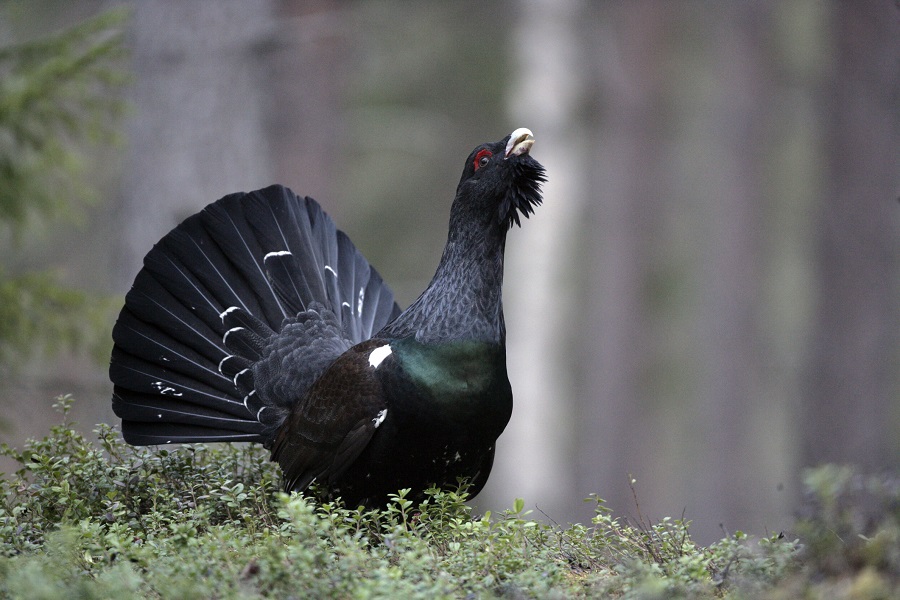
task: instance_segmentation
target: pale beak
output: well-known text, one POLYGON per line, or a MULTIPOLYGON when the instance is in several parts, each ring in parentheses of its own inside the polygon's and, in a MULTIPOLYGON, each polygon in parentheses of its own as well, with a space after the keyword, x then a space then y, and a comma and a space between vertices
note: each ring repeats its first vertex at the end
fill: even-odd
POLYGON ((511 133, 510 137, 505 150, 505 160, 513 156, 518 156, 529 152, 535 141, 533 134, 528 128, 518 128, 511 133))

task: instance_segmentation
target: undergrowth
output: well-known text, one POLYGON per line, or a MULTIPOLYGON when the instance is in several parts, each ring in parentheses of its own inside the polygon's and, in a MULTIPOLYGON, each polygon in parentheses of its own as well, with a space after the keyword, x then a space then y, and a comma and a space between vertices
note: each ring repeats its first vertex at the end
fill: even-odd
MULTIPOLYGON (((500 514, 473 514, 464 487, 454 491, 429 490, 423 502, 412 502, 401 489, 381 511, 317 503, 301 495, 281 493, 278 470, 257 446, 187 445, 174 449, 130 448, 109 425, 98 426, 92 443, 65 420, 42 439, 29 441, 21 451, 4 446, 0 452, 18 462, 21 468, 0 480, 0 598, 257 598, 357 598, 602 597, 625 598, 897 598, 900 568, 900 495, 896 478, 865 478, 835 467, 810 472, 806 479, 809 499, 797 528, 803 542, 780 535, 757 539, 739 532, 705 548, 693 543, 685 519, 632 523, 614 517, 601 499, 594 497, 595 515, 590 525, 553 526, 531 519, 522 499, 500 514)), ((72 401, 63 397, 58 405, 65 416, 72 401)))

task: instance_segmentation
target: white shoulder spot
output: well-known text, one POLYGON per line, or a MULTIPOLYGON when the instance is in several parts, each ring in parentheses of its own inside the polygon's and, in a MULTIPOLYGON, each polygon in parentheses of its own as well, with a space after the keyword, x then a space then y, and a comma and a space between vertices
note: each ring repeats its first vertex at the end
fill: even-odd
POLYGON ((387 409, 383 409, 377 414, 375 418, 371 419, 373 424, 376 429, 383 423, 387 415, 387 409))
POLYGON ((389 344, 385 344, 385 345, 377 347, 370 352, 369 359, 369 363, 373 368, 377 368, 383 361, 386 358, 393 352, 389 344))

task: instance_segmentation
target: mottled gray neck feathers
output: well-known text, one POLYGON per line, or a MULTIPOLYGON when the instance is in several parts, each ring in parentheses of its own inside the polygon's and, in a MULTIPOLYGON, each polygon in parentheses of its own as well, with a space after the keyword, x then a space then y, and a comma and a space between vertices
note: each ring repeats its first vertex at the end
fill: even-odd
POLYGON ((502 311, 502 294, 503 264, 506 232, 497 227, 489 227, 487 232, 476 227, 455 227, 451 219, 450 235, 437 270, 430 284, 420 297, 393 322, 384 328, 377 337, 402 338, 412 336, 421 343, 437 343, 445 341, 465 340, 501 343, 505 342, 505 326, 502 311))

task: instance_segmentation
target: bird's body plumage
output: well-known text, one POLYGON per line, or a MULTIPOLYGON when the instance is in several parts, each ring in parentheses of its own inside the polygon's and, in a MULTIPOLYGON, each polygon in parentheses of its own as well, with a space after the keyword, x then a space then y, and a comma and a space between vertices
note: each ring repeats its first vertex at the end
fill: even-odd
POLYGON ((302 490, 315 481, 321 494, 354 504, 377 505, 399 489, 456 485, 458 478, 469 479, 473 495, 483 487, 492 465, 495 442, 512 415, 512 391, 507 377, 501 293, 505 239, 510 226, 539 203, 543 168, 528 155, 533 139, 527 130, 518 130, 500 142, 479 146, 468 158, 452 208, 448 241, 431 285, 402 313, 379 275, 315 202, 278 186, 225 197, 179 225, 149 252, 116 323, 110 373, 114 385, 113 408, 122 419, 125 440, 136 445, 207 441, 252 441, 264 443, 283 470, 286 490, 302 490))

